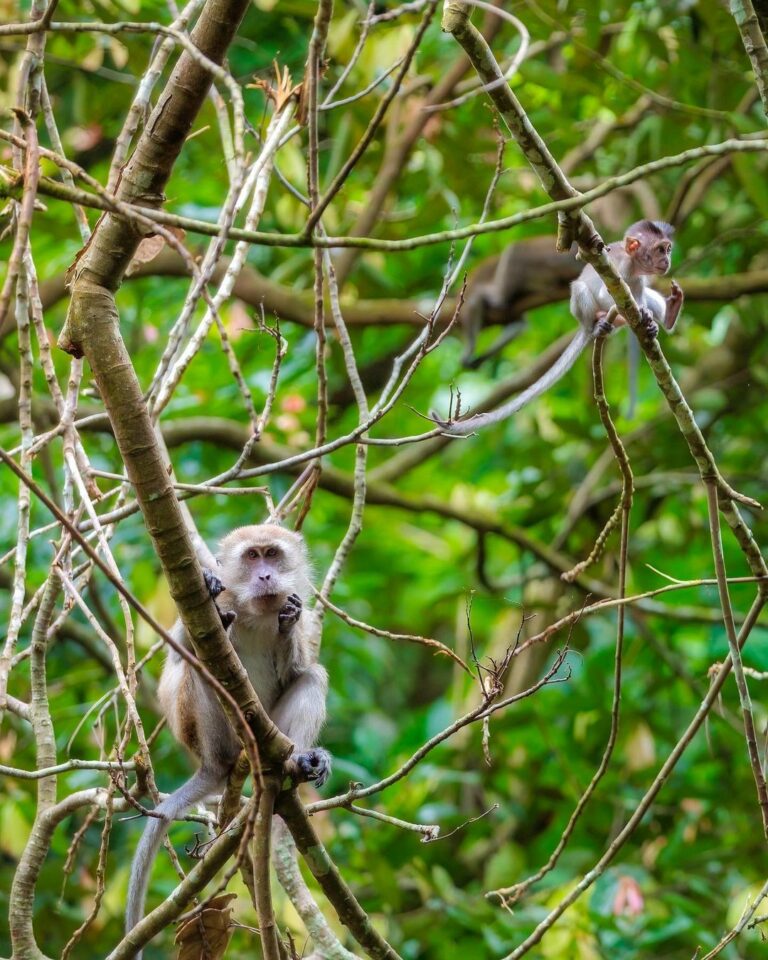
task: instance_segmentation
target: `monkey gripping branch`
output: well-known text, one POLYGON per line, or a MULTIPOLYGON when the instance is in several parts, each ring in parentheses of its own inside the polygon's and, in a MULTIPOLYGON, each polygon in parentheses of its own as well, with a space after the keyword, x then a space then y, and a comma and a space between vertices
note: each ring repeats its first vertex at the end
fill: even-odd
MULTIPOLYGON (((256 878, 256 897, 265 959, 274 960, 281 956, 271 905, 268 874, 269 830, 273 802, 282 781, 283 766, 293 746, 268 717, 228 639, 204 579, 155 434, 142 392, 120 331, 115 293, 143 235, 136 222, 115 211, 105 214, 71 270, 72 292, 66 323, 58 342, 62 349, 88 361, 107 410, 122 457, 183 624, 201 664, 227 689, 248 721, 257 741, 265 804, 258 805, 266 854, 261 859, 264 876, 256 878)), ((157 209, 163 203, 165 184, 211 84, 211 70, 220 63, 249 4, 248 0, 208 0, 190 37, 200 56, 183 51, 122 175, 117 191, 118 201, 157 209)), ((298 845, 341 919, 372 956, 394 960, 398 955, 371 925, 368 918, 330 861, 296 797, 283 797, 280 810, 298 845)), ((160 926, 179 914, 208 877, 204 862, 190 874, 173 897, 141 922, 110 955, 115 960, 134 956, 160 926)), ((213 847, 218 851, 210 866, 217 867, 234 844, 228 835, 213 847)), ((232 721, 232 712, 225 701, 221 703, 232 721)))

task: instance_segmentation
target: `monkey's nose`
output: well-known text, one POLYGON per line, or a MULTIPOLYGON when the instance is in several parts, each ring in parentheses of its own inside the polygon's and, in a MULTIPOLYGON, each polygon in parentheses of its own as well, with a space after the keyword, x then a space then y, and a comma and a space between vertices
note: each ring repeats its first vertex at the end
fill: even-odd
POLYGON ((263 575, 259 575, 259 579, 263 581, 269 581, 271 578, 271 574, 261 574, 263 575))

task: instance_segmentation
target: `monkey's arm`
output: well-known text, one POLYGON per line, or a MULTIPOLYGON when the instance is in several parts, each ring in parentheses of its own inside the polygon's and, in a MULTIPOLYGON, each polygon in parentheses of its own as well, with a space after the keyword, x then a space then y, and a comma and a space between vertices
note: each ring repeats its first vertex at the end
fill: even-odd
POLYGON ((662 322, 666 330, 671 332, 675 326, 684 301, 684 293, 675 280, 671 281, 671 290, 665 302, 665 310, 662 322))
POLYGON ((487 283, 476 283, 468 292, 462 309, 461 318, 465 341, 465 346, 461 361, 463 366, 468 366, 473 362, 478 334, 482 326, 486 308, 486 293, 492 289, 492 285, 487 283))
POLYGON ((656 290, 646 287, 643 295, 644 305, 651 313, 655 321, 669 332, 673 330, 676 324, 684 299, 683 291, 676 281, 672 281, 670 294, 665 298, 656 290))
POLYGON ((320 664, 314 663, 299 673, 283 693, 272 711, 272 718, 281 731, 292 740, 295 746, 295 752, 286 764, 289 774, 301 780, 313 780, 317 786, 322 786, 330 775, 331 759, 327 751, 315 745, 326 716, 327 673, 320 664))
POLYGON ((659 324, 664 324, 666 311, 666 302, 663 295, 647 286, 643 292, 643 302, 638 306, 644 306, 649 310, 652 315, 654 320, 659 324))

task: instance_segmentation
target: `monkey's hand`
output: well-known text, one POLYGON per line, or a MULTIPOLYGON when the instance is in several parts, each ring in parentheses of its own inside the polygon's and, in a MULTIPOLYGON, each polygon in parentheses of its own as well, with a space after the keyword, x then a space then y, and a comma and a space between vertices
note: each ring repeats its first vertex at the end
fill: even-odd
POLYGON ((671 281, 670 293, 666 298, 666 305, 665 314, 663 320, 664 326, 667 331, 671 331, 675 326, 684 301, 684 296, 683 291, 676 281, 671 281))
POLYGON ((208 568, 203 568, 203 573, 204 581, 211 597, 215 600, 224 590, 225 588, 220 579, 208 568))
POLYGON ((311 781, 318 787, 323 786, 331 773, 331 755, 321 747, 315 747, 305 752, 293 755, 286 763, 286 770, 295 783, 311 781))
POLYGON ((658 337, 659 328, 657 323, 654 318, 653 313, 647 307, 641 306, 639 310, 641 324, 641 328, 647 338, 654 341, 658 337))
MULTIPOLYGON (((226 589, 220 580, 209 568, 203 568, 203 575, 205 583, 211 597, 215 602, 217 597, 226 589)), ((219 613, 222 624, 226 630, 233 623, 236 618, 236 613, 233 611, 221 611, 217 605, 217 609, 219 613)))
POLYGON ((303 607, 301 598, 295 594, 291 594, 287 599, 285 604, 278 613, 278 627, 280 635, 286 635, 300 618, 303 607))

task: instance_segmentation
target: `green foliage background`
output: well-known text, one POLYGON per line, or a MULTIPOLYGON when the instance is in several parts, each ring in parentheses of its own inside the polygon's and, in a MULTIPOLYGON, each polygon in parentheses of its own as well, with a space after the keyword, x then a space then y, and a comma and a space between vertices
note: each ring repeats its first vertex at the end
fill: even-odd
MULTIPOLYGON (((485 900, 484 891, 520 880, 546 860, 601 757, 609 726, 615 617, 588 618, 572 632, 568 679, 496 716, 491 725, 491 768, 483 760, 478 726, 436 749, 410 776, 376 798, 379 809, 408 820, 440 824, 445 833, 496 804, 497 809, 441 842, 424 846, 415 835, 341 811, 318 817, 318 827, 350 885, 406 959, 500 957, 521 940, 605 850, 689 721, 707 686, 707 670, 727 653, 723 626, 685 613, 719 610, 714 585, 666 594, 670 617, 637 612, 628 618, 621 728, 612 764, 558 866, 513 912, 485 900)), ((653 809, 607 873, 550 932, 534 955, 562 960, 686 958, 718 941, 765 879, 766 857, 733 685, 728 682, 722 710, 690 746, 653 809), (617 915, 616 894, 623 876, 636 880, 644 901, 638 915, 617 915)), ((715 117, 656 107, 632 129, 618 130, 579 173, 604 178, 656 157, 763 128, 760 106, 734 112, 753 84, 736 26, 720 3, 692 2, 554 4, 541 7, 555 17, 579 15, 581 42, 602 52, 625 79, 613 77, 571 43, 525 62, 515 83, 519 97, 558 158, 582 141, 596 121, 620 117, 647 87, 680 102, 723 112, 715 117)), ((355 616, 391 630, 434 636, 467 655, 469 598, 473 639, 480 657, 500 656, 527 614, 529 634, 585 601, 538 560, 501 537, 488 538, 490 591, 476 579, 477 535, 469 526, 429 511, 373 506, 333 599, 355 616)), ((591 397, 589 365, 585 360, 548 395, 503 426, 451 446, 396 482, 404 497, 430 497, 552 543, 563 528, 569 499, 607 445, 591 397)), ((329 722, 323 741, 336 759, 328 796, 355 780, 371 783, 398 767, 420 744, 475 702, 476 691, 450 663, 426 650, 362 634, 329 616, 321 655, 330 672, 329 722)), ((683 383, 704 369, 689 400, 725 475, 746 494, 764 499, 766 455, 765 337, 768 297, 761 295, 734 301, 687 304, 679 333, 663 345, 683 383)), ((713 576, 704 498, 675 425, 645 368, 640 373, 640 405, 634 422, 620 416, 626 380, 622 334, 608 346, 608 387, 639 485, 632 521, 630 591, 663 585, 659 572, 684 579, 713 576)), ((492 171, 495 146, 489 107, 479 98, 441 115, 410 157, 379 235, 402 239, 477 220, 492 171)), ((65 147, 92 174, 105 182, 111 148, 151 48, 151 37, 67 35, 49 38, 47 77, 65 147)), ((767 161, 744 153, 714 182, 679 231, 675 275, 709 277, 766 267, 767 161)), ((405 435, 425 429, 417 412, 446 408, 451 383, 458 383, 468 404, 527 364, 574 322, 563 303, 536 311, 525 333, 497 360, 472 373, 460 372, 458 337, 429 357, 379 435, 405 435)), ((60 757, 99 755, 87 711, 115 682, 90 649, 63 634, 49 650, 50 696, 60 757)), ((47 954, 55 957, 91 905, 100 826, 90 827, 62 893, 62 865, 82 812, 58 829, 36 895, 38 937, 47 954)), ((306 0, 258 1, 250 11, 229 58, 235 77, 270 76, 273 57, 300 77, 315 6, 306 0)), ((183 280, 152 278, 125 283, 117 299, 141 383, 148 384, 187 287, 183 280)), ((209 105, 200 116, 167 190, 172 211, 215 220, 226 185, 214 115, 209 105)), ((396 255, 366 254, 346 286, 348 297, 435 297, 449 252, 439 244, 396 255)), ((303 449, 314 433, 314 339, 308 330, 284 324, 290 346, 269 438, 303 449)), ((186 375, 167 416, 222 416, 245 421, 222 355, 213 339, 186 375)), ((141 824, 121 815, 111 839, 105 904, 76 956, 101 956, 119 939, 128 867, 141 824)), ((132 589, 170 624, 174 616, 141 520, 136 515, 120 524, 113 546, 132 589)), ((0 784, 0 913, 34 813, 34 784, 5 778, 0 784)), ((41 280, 63 273, 81 245, 68 207, 50 200, 34 222, 33 243, 41 280)), ((323 117, 321 167, 327 184, 371 117, 377 93, 323 117)), ((348 522, 350 502, 320 489, 305 527, 319 573, 324 571, 348 522)), ((401 54, 417 20, 409 16, 377 28, 347 85, 360 89, 401 54)), ((379 136, 327 214, 328 232, 345 233, 366 201, 383 153, 379 136)), ((211 497, 191 504, 202 532, 212 542, 233 526, 263 519, 261 499, 211 497)), ((248 262, 266 275, 297 290, 312 287, 310 251, 252 248, 248 262)), ((511 143, 493 215, 509 215, 544 200, 511 143)), ((187 443, 173 454, 181 480, 195 483, 230 466, 234 452, 206 443, 187 443)), ((339 3, 332 23, 327 80, 334 80, 353 50, 361 7, 339 3)), ((62 17, 167 19, 165 3, 96 1, 60 10, 62 17)), ((246 331, 234 345, 258 403, 266 387, 272 353, 268 339, 246 331)), ((584 557, 615 503, 615 488, 582 514, 563 547, 574 560, 584 557)), ((304 223, 302 206, 273 180, 262 229, 294 233, 304 223)), ((415 74, 434 82, 458 54, 435 23, 418 54, 415 74)), ((0 762, 32 768, 35 754, 29 727, 10 716, 0 732, 0 762)), ((166 731, 154 750, 160 787, 170 790, 189 774, 190 763, 166 731)), ((376 328, 353 334, 362 367, 407 341, 408 329, 376 328)), ((514 665, 509 691, 525 687, 550 664, 563 634, 514 665)), ((15 481, 0 473, 2 552, 16 542, 15 481)), ((527 234, 553 231, 551 221, 477 240, 472 262, 527 234)), ((86 446, 97 467, 121 469, 111 437, 88 433, 86 446)), ((52 554, 45 535, 32 542, 29 591, 42 583, 52 554)), ((303 152, 296 139, 279 156, 281 173, 304 189, 303 152)), ((60 444, 35 464, 35 476, 55 490, 62 477, 60 444)), ((722 953, 727 958, 762 956, 760 930, 747 932, 722 953)), ((765 628, 757 629, 745 652, 748 666, 768 671, 765 628)), ((537 41, 553 32, 533 4, 513 4, 537 41)), ((664 210, 684 173, 674 169, 651 180, 664 210)), ((169 893, 175 876, 166 857, 155 871, 153 898, 169 893)), ((245 930, 236 932, 228 956, 252 956, 257 938, 245 930)), ((60 778, 59 794, 104 780, 82 771, 60 778)), ((248 89, 247 113, 256 128, 265 120, 262 93, 248 89)), ((594 576, 615 585, 615 538, 594 576)), ((346 382, 339 349, 331 344, 331 392, 346 382)), ((354 408, 332 409, 334 435, 355 425, 354 408)), ((726 535, 729 574, 746 574, 740 553, 726 535)), ((0 71, 11 82, 15 66, 12 43, 4 41, 0 71)), ((14 670, 10 693, 28 696, 26 664, 14 670)), ((518 43, 507 25, 493 45, 499 57, 518 43)), ((0 355, 6 378, 17 364, 13 337, 0 355)), ((5 557, 0 606, 7 611, 12 558, 5 557)), ((752 690, 760 730, 767 720, 758 680, 752 690)), ((353 450, 329 456, 328 463, 349 472, 353 450)), ((17 424, 0 426, 3 447, 18 443, 17 424)), ((53 334, 62 327, 64 302, 45 318, 53 334)), ((746 610, 752 587, 734 587, 735 608, 746 610)), ((150 960, 168 955, 168 936, 144 954, 150 960)), ((292 480, 279 475, 269 480, 277 499, 292 480)), ((141 709, 146 721, 155 718, 149 684, 141 709)), ((765 518, 751 517, 758 542, 766 543, 765 518)), ((237 918, 252 925, 256 919, 241 896, 237 918)), ((118 624, 115 600, 102 581, 99 590, 118 624)), ((9 20, 25 13, 4 0, 0 13, 9 20)), ((191 839, 192 828, 176 827, 177 848, 191 839)), ((287 902, 278 900, 282 922, 296 923, 287 902)), ((1 920, 0 955, 10 951, 5 920, 1 920)), ((33 506, 34 527, 49 522, 42 506, 33 506)), ((374 446, 372 467, 394 455, 374 446)), ((599 481, 602 489, 619 476, 612 465, 599 481)), ((65 378, 68 358, 56 353, 57 369, 65 378)), ((154 639, 139 625, 142 651, 154 639)), ((106 715, 107 743, 114 733, 114 716, 106 715)))

